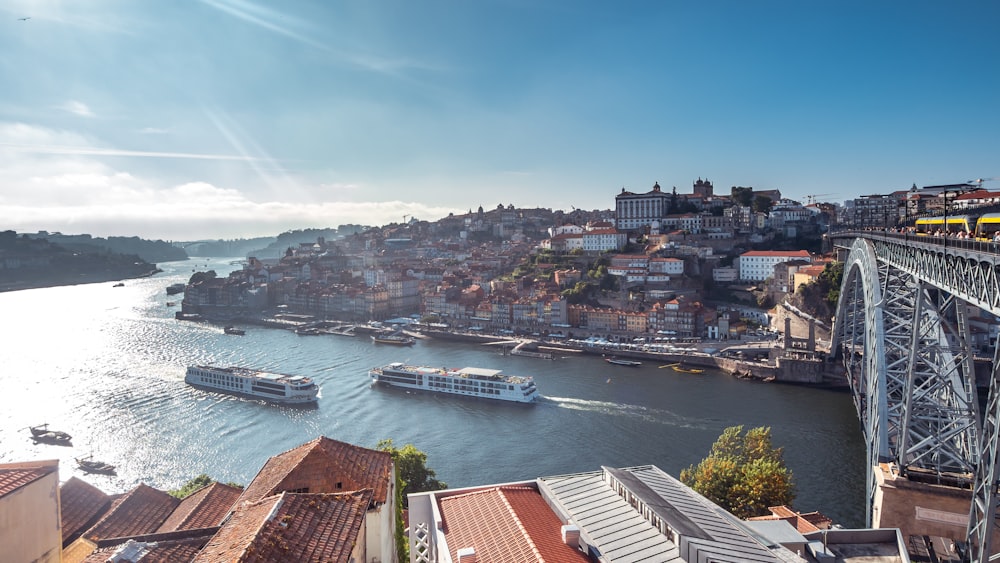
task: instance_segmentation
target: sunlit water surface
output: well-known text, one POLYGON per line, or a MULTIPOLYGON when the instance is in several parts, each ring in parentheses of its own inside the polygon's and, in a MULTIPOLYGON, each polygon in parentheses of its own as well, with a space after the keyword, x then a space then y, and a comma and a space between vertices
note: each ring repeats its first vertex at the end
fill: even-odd
POLYGON ((490 347, 423 339, 410 349, 376 345, 366 337, 300 336, 289 331, 248 326, 244 337, 223 334, 221 326, 175 320, 167 301, 180 301, 181 295, 166 296, 166 285, 187 280, 194 270, 212 269, 225 276, 233 267, 228 260, 198 258, 159 265, 165 272, 148 279, 126 280, 124 288, 105 283, 0 293, 4 321, 0 346, 0 390, 0 462, 59 458, 61 479, 77 474, 107 492, 123 492, 141 482, 163 489, 174 488, 201 472, 227 482, 248 483, 267 458, 321 435, 371 448, 382 438, 391 438, 399 445, 411 442, 428 454, 428 464, 449 486, 458 487, 633 465, 654 464, 672 474, 702 459, 723 429, 731 425, 770 426, 798 485, 795 506, 803 511, 819 510, 846 526, 864 525, 864 447, 855 411, 847 393, 792 386, 741 382, 721 373, 681 374, 646 361, 640 369, 609 365, 592 356, 563 357, 553 361, 500 355, 490 347), (522 405, 370 387, 367 371, 369 367, 402 360, 421 365, 496 368, 511 374, 533 375, 543 397, 536 405, 522 405), (186 366, 197 363, 247 366, 312 377, 323 387, 317 409, 293 409, 196 390, 183 383, 186 366), (73 435, 72 447, 33 444, 25 427, 46 422, 73 435), (87 454, 118 466, 118 476, 83 476, 72 459, 87 454))

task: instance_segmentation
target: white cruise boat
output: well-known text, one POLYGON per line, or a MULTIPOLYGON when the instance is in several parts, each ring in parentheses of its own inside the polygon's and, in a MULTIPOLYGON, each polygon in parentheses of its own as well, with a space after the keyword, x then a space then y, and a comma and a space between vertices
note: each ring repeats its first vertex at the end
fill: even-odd
POLYGON ((527 403, 532 402, 537 398, 538 392, 532 377, 505 375, 499 370, 469 367, 459 369, 416 366, 408 366, 401 362, 395 362, 382 367, 372 368, 369 372, 372 382, 410 389, 527 403))
POLYGON ((197 388, 284 404, 305 404, 314 403, 317 399, 319 389, 312 379, 304 376, 294 376, 274 373, 243 367, 222 367, 202 365, 200 366, 188 366, 184 382, 197 388))

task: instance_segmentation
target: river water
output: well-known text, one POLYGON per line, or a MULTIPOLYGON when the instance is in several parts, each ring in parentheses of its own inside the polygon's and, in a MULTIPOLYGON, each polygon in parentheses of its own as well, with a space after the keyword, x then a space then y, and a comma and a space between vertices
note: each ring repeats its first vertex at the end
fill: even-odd
POLYGON ((794 506, 801 511, 819 510, 847 527, 864 525, 864 443, 849 393, 801 387, 740 381, 722 373, 682 374, 647 361, 639 369, 609 365, 594 356, 562 357, 554 361, 501 355, 492 347, 424 339, 408 349, 374 344, 367 337, 299 336, 290 331, 249 326, 245 336, 225 335, 220 325, 175 320, 167 301, 180 301, 181 295, 166 296, 166 285, 186 281, 195 270, 213 269, 225 276, 233 267, 229 260, 198 258, 159 265, 165 272, 115 288, 113 282, 0 293, 0 309, 4 317, 0 350, 0 462, 59 458, 61 479, 75 474, 109 493, 124 492, 141 482, 162 489, 175 488, 200 472, 225 482, 249 483, 266 459, 321 435, 371 448, 382 438, 392 438, 397 445, 412 443, 428 454, 428 466, 453 488, 616 467, 653 464, 674 475, 703 458, 724 427, 771 426, 775 444, 784 448, 786 462, 794 474, 798 493, 794 506), (367 368, 403 360, 420 365, 499 368, 510 374, 534 376, 542 398, 531 406, 370 387, 367 368), (275 406, 192 389, 183 382, 186 366, 196 363, 241 365, 313 377, 322 387, 318 408, 305 410, 275 406), (46 422, 73 435, 72 446, 33 444, 25 427, 46 422), (72 458, 87 454, 118 466, 118 476, 82 475, 72 458))

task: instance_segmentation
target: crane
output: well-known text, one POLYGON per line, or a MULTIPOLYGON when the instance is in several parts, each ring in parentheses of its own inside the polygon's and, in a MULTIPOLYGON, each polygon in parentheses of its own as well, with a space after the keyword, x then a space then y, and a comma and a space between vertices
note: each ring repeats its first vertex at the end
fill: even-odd
POLYGON ((811 205, 816 203, 816 199, 821 197, 830 196, 836 194, 828 193, 822 194, 811 194, 805 196, 807 200, 807 205, 811 205))
POLYGON ((982 184, 985 182, 989 182, 993 181, 1000 180, 1000 177, 992 177, 988 178, 980 178, 968 181, 967 184, 973 184, 977 185, 977 189, 982 189, 982 184))

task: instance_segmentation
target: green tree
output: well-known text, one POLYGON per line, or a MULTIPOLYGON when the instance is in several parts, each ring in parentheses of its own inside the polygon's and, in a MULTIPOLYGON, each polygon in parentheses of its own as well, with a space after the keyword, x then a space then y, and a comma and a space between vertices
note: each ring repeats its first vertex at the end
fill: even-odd
POLYGON ((435 471, 427 467, 426 463, 427 457, 426 453, 418 449, 412 444, 407 444, 400 448, 395 447, 392 439, 381 439, 375 449, 387 452, 391 454, 399 476, 403 482, 403 493, 404 503, 407 494, 428 491, 441 490, 447 488, 447 484, 437 479, 435 471))
POLYGON ((767 514, 769 507, 790 504, 795 497, 792 472, 785 466, 782 448, 773 447, 770 427, 760 427, 748 430, 744 436, 742 425, 726 428, 711 448, 709 455, 699 463, 681 471, 680 480, 701 494, 740 518, 746 518, 767 514))
MULTIPOLYGON (((211 484, 216 481, 206 474, 201 474, 186 482, 179 489, 167 491, 172 496, 182 499, 201 488, 211 484)), ((231 482, 226 485, 242 489, 243 485, 231 482)))
POLYGON ((751 206, 753 199, 753 187, 745 187, 733 186, 731 189, 731 199, 736 204, 745 207, 751 206))
POLYGON ((773 200, 769 197, 765 195, 757 195, 753 198, 752 205, 754 212, 760 212, 768 214, 773 205, 773 200))

